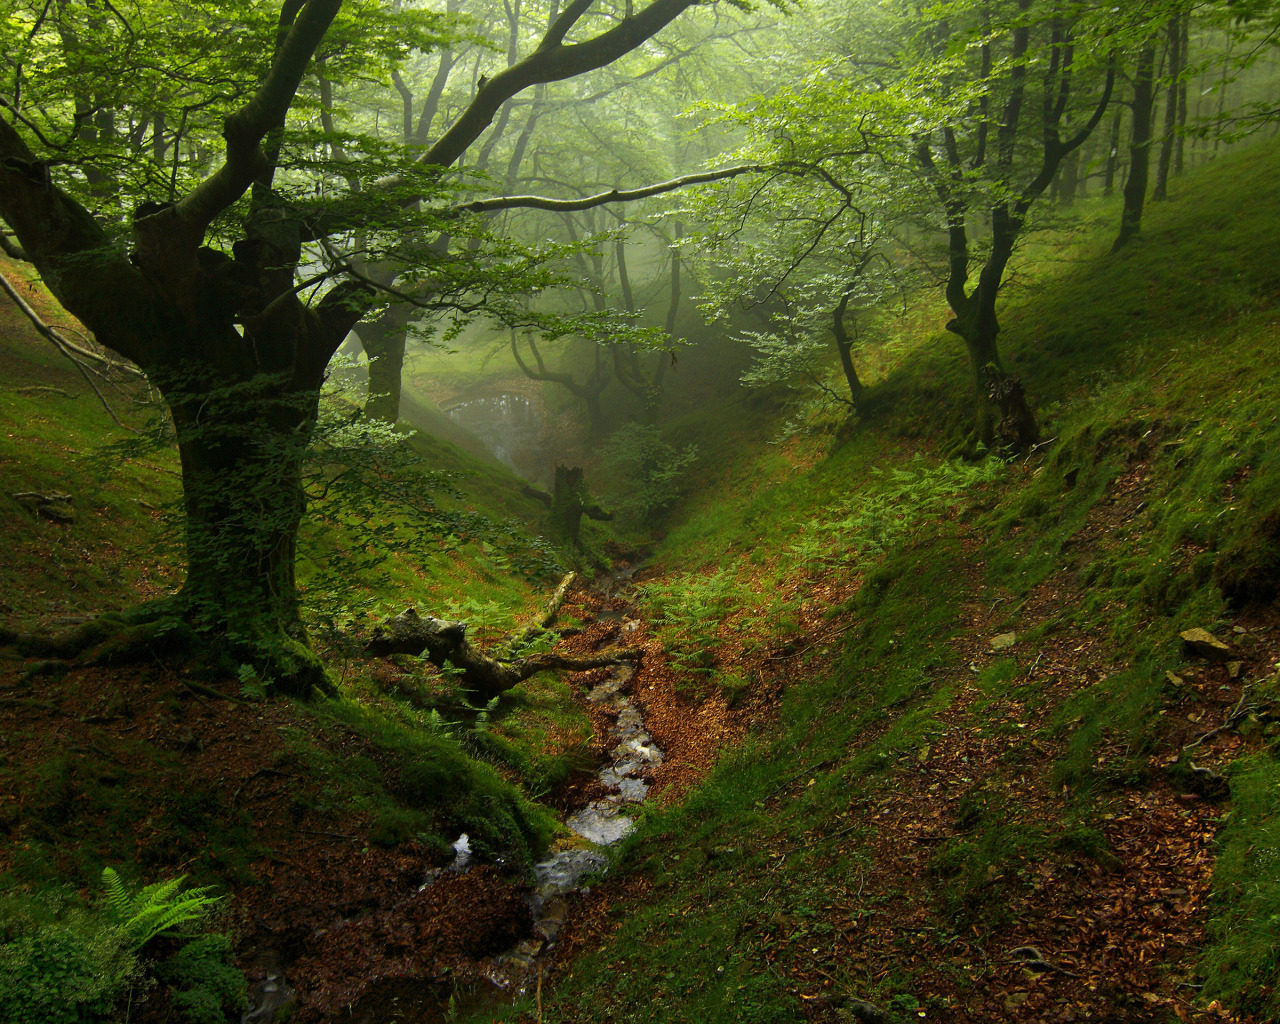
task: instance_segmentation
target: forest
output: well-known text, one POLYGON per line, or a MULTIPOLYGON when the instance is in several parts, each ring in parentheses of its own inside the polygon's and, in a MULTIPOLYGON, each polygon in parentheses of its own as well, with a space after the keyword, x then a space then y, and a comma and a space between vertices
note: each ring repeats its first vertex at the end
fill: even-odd
POLYGON ((0 0, 0 659, 0 1020, 17 1024, 722 1024, 1235 1023, 1280 1021, 1280 2, 1253 0, 0 0))

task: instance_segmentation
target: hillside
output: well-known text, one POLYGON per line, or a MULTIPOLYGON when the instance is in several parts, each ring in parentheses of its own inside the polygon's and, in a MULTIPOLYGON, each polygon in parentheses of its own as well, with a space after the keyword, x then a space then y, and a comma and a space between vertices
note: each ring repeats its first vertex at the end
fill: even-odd
POLYGON ((878 389, 881 416, 848 429, 835 414, 815 413, 800 432, 772 445, 753 443, 724 411, 674 429, 709 449, 703 489, 660 546, 645 602, 670 652, 686 652, 688 686, 736 700, 746 731, 684 802, 652 810, 627 844, 617 879, 590 897, 540 1019, 585 1021, 984 1020, 1267 1020, 1276 1017, 1275 756, 1280 560, 1277 389, 1277 235, 1266 209, 1280 177, 1280 153, 1268 146, 1223 161, 1187 180, 1169 203, 1154 208, 1139 244, 1108 256, 1112 208, 1089 210, 1085 232, 1056 246, 1043 239, 1025 252, 1004 320, 1009 363, 1040 402, 1046 444, 1009 465, 948 463, 936 455, 963 422, 963 363, 954 339, 928 327, 878 389), (1220 654, 1185 644, 1178 634, 1201 627, 1225 643, 1220 654))
MULTIPOLYGON (((630 1021, 1267 1021, 1280 1013, 1273 982, 1280 939, 1280 890, 1274 876, 1280 640, 1280 421, 1276 413, 1280 227, 1269 213, 1280 178, 1280 150, 1260 146, 1186 177, 1128 250, 1108 255, 1113 207, 1088 208, 1080 230, 1042 235, 1023 251, 1003 319, 1006 357, 1039 407, 1046 442, 1016 461, 953 459, 970 412, 963 358, 929 295, 875 347, 874 414, 861 423, 821 404, 771 414, 737 392, 698 403, 663 429, 669 443, 699 447, 686 501, 668 518, 647 563, 627 565, 610 529, 593 525, 595 546, 614 541, 615 573, 573 591, 561 615, 562 647, 583 654, 625 636, 645 653, 627 688, 666 760, 645 775, 651 797, 605 878, 565 900, 550 940, 534 936, 528 870, 547 848, 573 848, 558 820, 592 802, 618 714, 586 698, 603 674, 539 675, 488 708, 468 707, 453 682, 413 658, 366 659, 345 640, 405 604, 467 620, 490 643, 530 616, 559 578, 539 534, 541 510, 508 471, 428 436, 412 442, 442 510, 479 513, 490 526, 426 551, 395 544, 403 521, 387 511, 312 528, 302 573, 308 622, 340 683, 341 698, 304 705, 268 698, 249 666, 196 674, 157 659, 123 667, 8 656, 0 664, 0 876, 11 891, 3 924, 39 913, 22 901, 61 883, 90 895, 109 864, 141 883, 184 874, 229 893, 233 962, 255 984, 280 971, 299 994, 295 1020, 630 1021), (531 968, 500 994, 489 983, 495 956, 526 943, 531 968), (462 873, 442 872, 462 831, 483 863, 462 873), (390 562, 372 559, 377 539, 393 541, 390 562), (1223 646, 1179 637, 1203 629, 1223 646), (516 572, 521 551, 542 565, 516 572)), ((5 494, 71 494, 73 520, 49 519, 16 497, 2 526, 5 626, 62 625, 177 586, 169 505, 178 497, 173 453, 130 446, 88 389, 7 307, 0 307, 0 462, 5 494)), ((180 983, 131 1008, 132 1019, 167 1020, 180 983)), ((115 401, 125 423, 143 430, 150 413, 126 393, 115 401)))

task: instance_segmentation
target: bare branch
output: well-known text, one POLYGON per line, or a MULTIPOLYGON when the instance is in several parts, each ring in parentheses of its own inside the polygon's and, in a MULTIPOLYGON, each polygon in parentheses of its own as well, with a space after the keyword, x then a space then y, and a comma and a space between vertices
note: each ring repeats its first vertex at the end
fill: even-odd
POLYGON ((718 181, 748 173, 769 171, 766 165, 750 164, 687 175, 631 190, 612 190, 591 196, 572 199, 559 199, 532 195, 495 197, 462 204, 454 208, 457 212, 485 212, 518 208, 529 208, 560 212, 570 212, 588 209, 612 203, 635 201, 693 185, 718 181))

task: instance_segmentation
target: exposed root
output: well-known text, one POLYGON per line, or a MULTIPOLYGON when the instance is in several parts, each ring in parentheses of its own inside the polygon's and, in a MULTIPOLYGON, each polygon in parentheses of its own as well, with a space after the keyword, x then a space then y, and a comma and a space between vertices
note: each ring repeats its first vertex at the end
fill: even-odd
POLYGON ((0 646, 10 646, 26 658, 44 659, 43 663, 69 667, 73 665, 118 665, 158 659, 164 661, 196 660, 233 671, 237 664, 252 664, 258 675, 280 693, 305 699, 315 690, 333 697, 338 692, 319 657, 303 642, 259 623, 233 640, 221 634, 210 635, 194 627, 180 598, 170 598, 141 605, 123 613, 109 612, 59 633, 23 632, 0 628, 0 646))

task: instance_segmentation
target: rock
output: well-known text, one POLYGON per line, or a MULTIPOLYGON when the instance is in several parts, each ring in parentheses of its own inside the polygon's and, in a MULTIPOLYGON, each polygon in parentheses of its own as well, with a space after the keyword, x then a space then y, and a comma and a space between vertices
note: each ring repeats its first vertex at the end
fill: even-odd
POLYGON ((1240 661, 1229 661, 1226 666, 1229 678, 1234 680, 1239 677, 1244 663, 1240 661))
POLYGON ((1184 643, 1185 648, 1192 654, 1212 660, 1221 661, 1227 661, 1232 653, 1230 647, 1202 628, 1194 628, 1183 631, 1179 635, 1184 643))
POLYGON ((837 1015, 841 1020, 855 1024, 893 1024, 893 1019, 888 1012, 869 1002, 858 999, 850 999, 837 1010, 837 1015))
POLYGON ((997 635, 991 639, 991 650, 996 651, 1006 649, 1013 646, 1017 640, 1016 632, 1008 632, 997 635))
POLYGON ((1004 1008, 1006 1012, 1014 1012, 1025 1003, 1029 997, 1029 993, 1025 991, 1015 991, 1008 994, 1004 1001, 1004 1008))
POLYGON ((241 1024, 269 1024, 286 1019, 292 1012, 297 1003, 295 992, 282 977, 275 974, 269 974, 266 978, 252 987, 249 993, 249 1009, 241 1016, 241 1024))
POLYGON ((1179 676, 1170 670, 1171 671, 1166 671, 1166 679, 1171 683, 1175 685, 1182 685, 1184 682, 1183 678, 1179 676))

